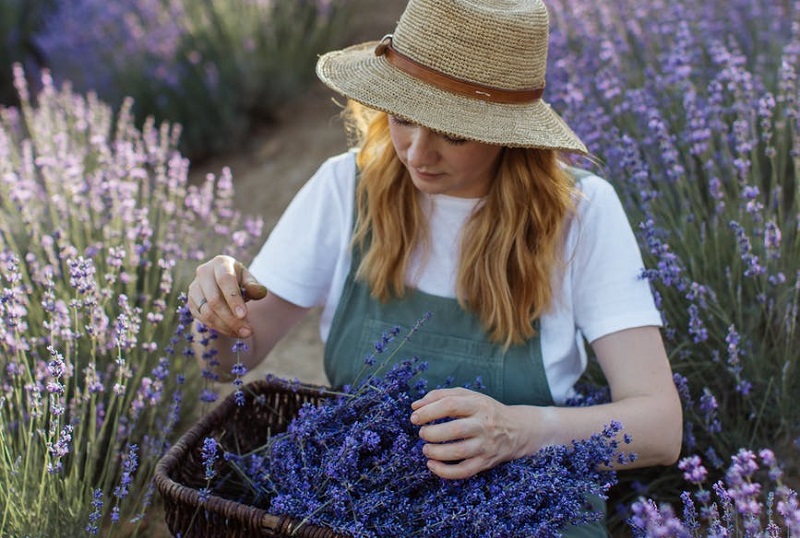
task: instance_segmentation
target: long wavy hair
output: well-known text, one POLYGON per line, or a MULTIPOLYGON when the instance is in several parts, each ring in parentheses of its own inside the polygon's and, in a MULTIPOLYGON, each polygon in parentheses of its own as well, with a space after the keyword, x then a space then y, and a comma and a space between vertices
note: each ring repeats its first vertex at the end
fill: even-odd
MULTIPOLYGON (((484 201, 471 216, 462 232, 456 289, 457 299, 462 307, 478 316, 491 340, 505 346, 522 343, 536 334, 533 322, 552 306, 554 299, 554 271, 563 271, 562 254, 565 225, 575 206, 575 188, 573 180, 564 169, 556 151, 525 148, 503 148, 496 176, 484 201)), ((425 248, 429 239, 426 219, 418 201, 417 191, 395 151, 391 140, 388 115, 351 102, 345 111, 352 143, 360 146, 357 158, 360 175, 356 195, 357 212, 353 243, 364 254, 356 276, 367 282, 374 297, 382 301, 401 297, 406 293, 405 276, 411 255, 418 245, 425 248)))

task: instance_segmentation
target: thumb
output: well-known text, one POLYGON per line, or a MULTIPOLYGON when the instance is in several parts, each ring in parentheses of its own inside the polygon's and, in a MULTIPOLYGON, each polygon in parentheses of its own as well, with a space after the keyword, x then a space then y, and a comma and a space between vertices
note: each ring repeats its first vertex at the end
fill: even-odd
POLYGON ((245 300, 259 300, 267 296, 268 291, 266 287, 259 283, 256 279, 238 260, 236 263, 236 269, 245 300))

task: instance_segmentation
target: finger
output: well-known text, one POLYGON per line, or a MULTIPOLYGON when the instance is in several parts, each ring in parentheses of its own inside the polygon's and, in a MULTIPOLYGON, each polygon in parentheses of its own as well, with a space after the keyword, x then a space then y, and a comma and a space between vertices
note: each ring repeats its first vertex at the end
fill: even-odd
POLYGON ((199 308, 198 309, 199 303, 203 298, 199 285, 196 280, 190 283, 187 290, 187 305, 193 318, 199 319, 200 315, 199 308))
POLYGON ((262 299, 267 296, 268 291, 266 287, 259 283, 256 279, 240 262, 236 262, 239 270, 242 293, 245 301, 262 299))
MULTIPOLYGON (((234 259, 224 256, 217 256, 210 262, 198 268, 197 276, 190 287, 191 300, 194 304, 197 319, 207 326, 226 336, 246 338, 252 334, 252 328, 234 313, 228 301, 233 290, 238 290, 238 279, 234 270, 234 259)), ((244 301, 237 291, 239 305, 244 311, 244 301)))
POLYGON ((207 298, 203 297, 195 304, 195 308, 198 314, 198 316, 202 316, 202 311, 203 307, 208 303, 207 298))
POLYGON ((412 413, 410 419, 412 424, 419 425, 427 424, 434 421, 449 418, 456 418, 468 416, 474 414, 477 409, 477 403, 476 394, 469 391, 460 392, 459 389, 445 389, 453 392, 443 395, 436 396, 429 401, 425 402, 412 413))
POLYGON ((420 438, 429 443, 445 443, 470 438, 475 436, 475 429, 470 427, 470 421, 466 419, 456 419, 441 423, 421 427, 419 433, 420 438))
POLYGON ((411 403, 412 409, 416 409, 440 400, 446 397, 460 394, 466 392, 465 389, 459 388, 448 388, 446 389, 435 389, 428 392, 420 399, 411 403))
MULTIPOLYGON (((218 288, 221 299, 220 303, 212 305, 221 309, 221 316, 226 309, 234 316, 240 320, 246 317, 246 309, 241 287, 241 271, 243 268, 242 264, 237 261, 230 262, 226 259, 224 263, 216 264, 214 268, 214 278, 217 289, 218 288)), ((208 297, 210 303, 212 299, 208 297)))
POLYGON ((468 459, 482 456, 484 452, 481 447, 481 441, 476 438, 471 439, 465 439, 453 442, 441 443, 426 443, 422 450, 424 455, 429 459, 453 464, 468 459))
POLYGON ((222 303, 220 291, 213 281, 210 282, 206 281, 196 287, 200 290, 191 295, 192 312, 195 318, 200 321, 206 326, 226 336, 236 336, 237 327, 232 323, 238 320, 229 311, 226 304, 223 309, 218 306, 222 303))
POLYGON ((447 463, 431 459, 426 463, 430 471, 442 478, 452 480, 469 478, 482 471, 490 467, 488 463, 484 462, 479 458, 470 458, 457 463, 447 463))
POLYGON ((201 286, 197 281, 193 281, 189 286, 187 296, 187 305, 193 318, 202 321, 203 315, 203 311, 207 310, 207 299, 206 299, 201 286))

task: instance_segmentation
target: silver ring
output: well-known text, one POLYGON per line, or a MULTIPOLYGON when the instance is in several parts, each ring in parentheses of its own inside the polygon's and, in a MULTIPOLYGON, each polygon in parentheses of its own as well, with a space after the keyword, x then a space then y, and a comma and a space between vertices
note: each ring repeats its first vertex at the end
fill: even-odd
POLYGON ((199 303, 197 307, 198 313, 201 313, 201 310, 202 308, 208 301, 204 296, 199 303))

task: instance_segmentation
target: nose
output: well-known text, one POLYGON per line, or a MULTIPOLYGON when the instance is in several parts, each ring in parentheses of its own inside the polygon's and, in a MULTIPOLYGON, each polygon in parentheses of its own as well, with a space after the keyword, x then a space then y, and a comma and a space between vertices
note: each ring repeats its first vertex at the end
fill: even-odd
POLYGON ((421 167, 434 164, 437 158, 437 154, 434 141, 436 135, 426 127, 420 126, 416 126, 410 136, 407 152, 407 160, 409 165, 413 167, 421 167))

